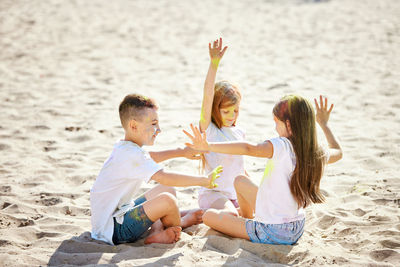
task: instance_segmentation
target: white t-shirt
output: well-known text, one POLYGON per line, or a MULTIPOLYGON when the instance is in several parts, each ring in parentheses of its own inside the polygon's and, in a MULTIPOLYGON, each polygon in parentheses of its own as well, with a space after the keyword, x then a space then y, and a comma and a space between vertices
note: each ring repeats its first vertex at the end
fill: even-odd
MULTIPOLYGON (((200 194, 210 190, 223 192, 229 199, 237 199, 233 183, 235 178, 239 175, 245 175, 243 155, 234 155, 211 152, 205 154, 206 163, 204 168, 207 174, 219 165, 223 166, 223 171, 220 176, 216 181, 218 187, 214 189, 201 188, 198 193, 200 194)), ((235 126, 229 127, 221 127, 220 129, 213 123, 211 121, 207 129, 206 128, 207 141, 212 142, 218 142, 237 141, 244 140, 245 136, 244 132, 239 128, 235 126)))
POLYGON ((92 238, 113 244, 112 239, 114 226, 113 217, 113 213, 125 205, 132 204, 132 198, 139 190, 143 181, 148 182, 155 173, 163 168, 154 161, 149 154, 136 144, 129 141, 119 141, 115 144, 111 154, 104 164, 90 192, 91 214, 91 218, 92 230, 91 234, 92 238))
POLYGON ((261 183, 258 190, 256 201, 255 216, 255 220, 270 224, 280 224, 299 220, 305 218, 304 209, 302 208, 299 209, 297 204, 290 191, 290 183, 291 177, 296 165, 296 156, 291 143, 286 137, 279 137, 268 140, 273 144, 273 157, 268 160, 261 183))

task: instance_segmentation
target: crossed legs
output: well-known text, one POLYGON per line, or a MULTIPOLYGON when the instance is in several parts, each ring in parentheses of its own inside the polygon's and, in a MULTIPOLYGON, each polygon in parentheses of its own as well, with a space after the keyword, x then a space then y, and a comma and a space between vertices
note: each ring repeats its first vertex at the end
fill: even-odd
POLYGON ((202 210, 192 210, 180 212, 178 207, 175 190, 174 188, 162 185, 158 185, 145 193, 146 200, 143 204, 144 211, 150 220, 155 222, 154 223, 151 228, 149 236, 145 240, 145 244, 156 243, 173 243, 179 240, 181 231, 181 229, 196 224, 201 223, 203 212, 202 210))
POLYGON ((226 234, 230 236, 235 237, 243 238, 249 240, 249 237, 246 230, 246 218, 253 218, 254 216, 255 205, 258 188, 247 176, 237 176, 234 183, 237 195, 241 213, 243 217, 239 217, 235 216, 228 211, 220 210, 210 209, 205 212, 203 216, 203 222, 210 227, 216 230, 226 234))

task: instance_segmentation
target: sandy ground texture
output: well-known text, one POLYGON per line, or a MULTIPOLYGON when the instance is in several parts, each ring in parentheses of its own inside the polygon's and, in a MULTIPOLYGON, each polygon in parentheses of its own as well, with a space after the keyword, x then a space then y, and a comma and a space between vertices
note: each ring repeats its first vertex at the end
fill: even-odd
MULTIPOLYGON (((400 266, 400 2, 392 0, 343 0, 321 1, 280 0, 216 1, 147 1, 143 0, 43 1, 1 0, 0 8, 0 266, 75 265, 105 264, 111 266, 318 266, 335 264, 349 266, 400 266), (262 245, 228 237, 201 225, 185 229, 180 241, 171 245, 156 244, 144 246, 143 239, 133 244, 111 246, 90 239, 90 218, 89 191, 114 142, 123 135, 117 112, 118 104, 126 94, 136 92, 156 98, 161 106, 160 117, 162 131, 152 149, 159 150, 181 146, 187 139, 181 130, 198 121, 204 79, 208 65, 208 42, 220 36, 229 47, 220 66, 218 78, 240 83, 243 97, 238 125, 247 131, 247 140, 257 142, 276 136, 271 113, 274 102, 286 93, 297 92, 311 99, 321 94, 327 96, 335 105, 331 119, 331 125, 345 150, 342 161, 328 167, 321 185, 327 202, 307 208, 306 231, 295 246, 262 245)), ((165 169, 197 174, 199 163, 184 159, 175 159, 164 163, 165 169)), ((178 189, 179 204, 184 208, 197 208, 197 188, 178 189)), ((266 160, 245 158, 246 169, 256 182, 261 179, 266 160)))

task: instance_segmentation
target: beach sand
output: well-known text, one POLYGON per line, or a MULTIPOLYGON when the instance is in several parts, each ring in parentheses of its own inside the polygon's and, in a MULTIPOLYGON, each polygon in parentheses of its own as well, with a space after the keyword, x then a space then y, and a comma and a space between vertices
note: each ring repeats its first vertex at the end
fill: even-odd
MULTIPOLYGON (((349 266, 400 266, 400 1, 386 0, 297 1, 291 0, 207 1, 82 1, 37 1, 1 0, 0 7, 0 266, 79 265, 105 264, 117 266, 318 266, 335 264, 349 266), (182 146, 188 140, 181 130, 198 121, 202 97, 203 84, 209 61, 207 43, 221 36, 229 47, 221 63, 217 78, 239 83, 243 96, 238 125, 245 129, 247 141, 260 142, 276 136, 271 112, 275 102, 286 93, 300 93, 311 100, 321 94, 335 104, 330 123, 344 150, 344 157, 339 163, 328 166, 320 185, 327 201, 307 208, 305 234, 295 246, 263 245, 228 237, 202 224, 185 229, 178 243, 144 245, 142 240, 132 244, 112 246, 91 239, 89 191, 104 161, 111 151, 114 142, 123 135, 117 111, 120 102, 127 93, 139 93, 156 98, 160 106, 159 117, 162 131, 153 147, 145 148, 154 151, 182 146)), ((174 159, 161 164, 168 170, 197 174, 199 162, 182 159, 174 159)), ((197 207, 197 187, 177 189, 179 205, 184 209, 197 207)), ((246 169, 256 183, 260 181, 266 161, 261 159, 245 157, 246 169)))

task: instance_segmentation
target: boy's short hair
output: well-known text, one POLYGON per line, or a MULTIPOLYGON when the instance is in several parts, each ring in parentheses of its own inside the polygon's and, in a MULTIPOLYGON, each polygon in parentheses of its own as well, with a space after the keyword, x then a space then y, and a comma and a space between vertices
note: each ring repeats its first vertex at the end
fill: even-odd
POLYGON ((157 109, 158 107, 156 103, 153 99, 137 94, 130 94, 126 96, 125 97, 119 106, 119 114, 122 126, 125 128, 127 122, 132 119, 139 120, 140 120, 143 114, 143 111, 147 108, 153 108, 157 109))

